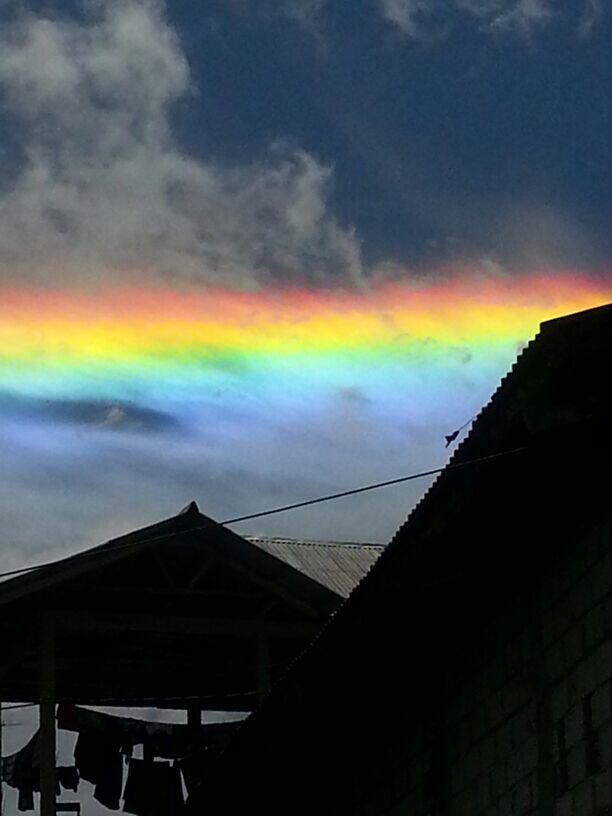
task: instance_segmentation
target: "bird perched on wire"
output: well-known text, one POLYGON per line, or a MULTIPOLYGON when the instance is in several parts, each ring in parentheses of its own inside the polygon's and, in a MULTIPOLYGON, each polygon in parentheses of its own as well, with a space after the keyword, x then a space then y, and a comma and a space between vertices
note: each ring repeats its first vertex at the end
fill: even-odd
POLYGON ((452 434, 445 435, 446 444, 445 447, 448 448, 455 440, 458 436, 460 432, 460 430, 456 430, 451 433, 452 434))
POLYGON ((467 427, 476 417, 476 414, 469 419, 462 425, 451 433, 445 436, 446 443, 445 447, 448 448, 457 438, 463 429, 467 427))

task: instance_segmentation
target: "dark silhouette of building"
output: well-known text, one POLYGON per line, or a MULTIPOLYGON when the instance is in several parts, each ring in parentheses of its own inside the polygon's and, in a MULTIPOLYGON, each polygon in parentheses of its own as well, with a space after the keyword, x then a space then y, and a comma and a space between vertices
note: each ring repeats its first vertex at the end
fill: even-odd
POLYGON ((187 709, 191 723, 199 724, 202 710, 251 711, 286 666, 298 655, 380 555, 381 546, 255 538, 249 541, 201 514, 194 502, 178 515, 0 584, 0 625, 4 651, 0 666, 0 700, 15 703, 40 702, 40 770, 43 816, 55 815, 55 703, 187 709))
POLYGON ((187 804, 193 816, 242 816, 246 813, 300 816, 601 816, 612 813, 612 486, 610 476, 612 425, 612 305, 546 322, 503 381, 446 468, 398 532, 374 567, 238 732, 187 804))

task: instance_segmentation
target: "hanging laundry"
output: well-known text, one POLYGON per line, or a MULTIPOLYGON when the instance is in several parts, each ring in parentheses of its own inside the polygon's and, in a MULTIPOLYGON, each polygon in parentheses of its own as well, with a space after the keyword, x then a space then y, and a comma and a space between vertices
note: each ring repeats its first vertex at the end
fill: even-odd
POLYGON ((215 751, 223 747, 241 722, 234 722, 204 724, 194 729, 191 725, 151 722, 130 718, 125 718, 98 712, 68 704, 63 703, 58 706, 57 717, 59 729, 74 731, 81 734, 88 733, 103 734, 119 741, 122 753, 129 755, 134 745, 146 745, 147 752, 156 757, 167 759, 178 759, 207 749, 215 751))
POLYGON ((77 791, 80 779, 76 766, 59 766, 57 769, 58 779, 60 784, 63 789, 75 792, 77 791))
MULTIPOLYGON (((18 752, 2 759, 2 768, 1 772, 2 780, 12 787, 18 789, 18 810, 22 812, 34 810, 34 792, 40 792, 40 761, 39 734, 38 730, 28 744, 18 752)), ((58 796, 61 792, 59 781, 56 781, 56 793, 58 796)))
POLYGON ((184 805, 183 792, 180 773, 178 765, 167 762, 154 762, 136 759, 131 759, 123 797, 123 811, 138 816, 167 816, 171 814, 180 814, 184 805))
POLYGON ((18 789, 18 809, 22 812, 34 809, 34 792, 40 790, 40 761, 39 732, 37 731, 29 742, 18 752, 2 759, 2 780, 12 787, 18 789))
POLYGON ((187 757, 176 762, 181 772, 188 796, 202 783, 204 774, 205 763, 200 755, 192 755, 191 757, 187 757))
POLYGON ((94 732, 83 732, 78 737, 74 753, 75 763, 79 776, 95 785, 94 798, 106 807, 112 810, 118 810, 123 782, 123 767, 120 740, 111 736, 94 732))

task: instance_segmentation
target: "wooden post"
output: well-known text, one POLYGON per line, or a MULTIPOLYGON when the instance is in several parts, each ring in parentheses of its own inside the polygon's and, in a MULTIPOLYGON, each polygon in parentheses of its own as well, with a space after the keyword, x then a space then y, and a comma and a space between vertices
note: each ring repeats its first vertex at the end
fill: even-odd
POLYGON ((55 712, 55 635, 53 621, 44 618, 41 627, 40 702, 39 710, 40 714, 40 770, 41 792, 40 796, 41 806, 40 812, 42 816, 56 816, 56 735, 55 712))
POLYGON ((198 730, 201 725, 201 714, 202 714, 200 706, 196 704, 197 705, 189 705, 187 708, 187 723, 190 728, 197 734, 198 730))
POLYGON ((3 727, 2 720, 2 702, 0 702, 0 814, 4 813, 3 812, 3 780, 2 776, 3 754, 2 731, 3 727))

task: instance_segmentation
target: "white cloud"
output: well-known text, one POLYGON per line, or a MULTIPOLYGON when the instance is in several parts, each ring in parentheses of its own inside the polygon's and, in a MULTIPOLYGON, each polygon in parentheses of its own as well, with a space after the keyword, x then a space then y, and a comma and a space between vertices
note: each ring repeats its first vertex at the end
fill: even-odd
POLYGON ((437 10, 437 2, 430 0, 379 0, 380 8, 383 17, 390 23, 396 26, 405 35, 414 39, 420 39, 424 36, 432 17, 437 10))
POLYGON ((548 23, 553 16, 546 0, 519 0, 518 3, 507 4, 488 21, 492 30, 513 32, 528 37, 537 28, 548 23))
POLYGON ((580 21, 579 34, 582 38, 588 38, 599 23, 603 15, 603 8, 600 0, 585 0, 582 16, 580 21))
POLYGON ((285 0, 281 7, 284 15, 293 20, 303 27, 308 30, 317 22, 326 0, 285 0))
POLYGON ((456 11, 462 12, 491 32, 502 31, 528 36, 537 28, 549 22, 553 16, 547 0, 456 0, 442 4, 435 0, 379 0, 379 6, 383 17, 392 24, 398 27, 403 34, 414 39, 422 39, 425 33, 430 34, 432 22, 436 21, 438 31, 446 31, 456 11))
POLYGON ((0 31, 0 90, 8 112, 19 120, 23 129, 24 164, 0 196, 0 280, 20 276, 42 281, 60 272, 64 279, 91 280, 131 270, 183 281, 219 281, 248 287, 272 277, 292 277, 361 279, 360 244, 351 230, 340 225, 330 213, 326 199, 333 170, 305 152, 276 144, 261 161, 228 168, 184 154, 174 139, 171 126, 172 106, 191 91, 189 69, 178 37, 165 19, 163 5, 155 0, 101 0, 83 21, 27 16, 0 31))

